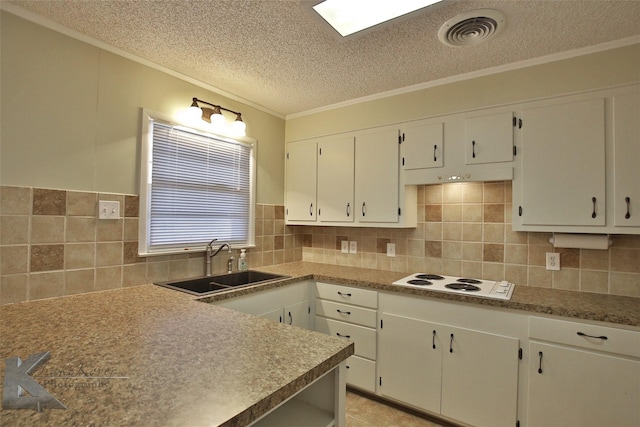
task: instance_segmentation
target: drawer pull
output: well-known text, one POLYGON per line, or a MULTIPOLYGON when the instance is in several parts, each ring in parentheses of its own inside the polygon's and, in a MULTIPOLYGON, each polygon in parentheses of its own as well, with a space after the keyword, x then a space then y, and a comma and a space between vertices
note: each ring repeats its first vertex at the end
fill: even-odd
POLYGON ((436 330, 433 330, 432 337, 432 348, 435 349, 436 349, 436 345, 435 341, 436 337, 436 330))
POLYGON ((541 350, 539 353, 539 364, 538 373, 541 374, 542 374, 543 370, 542 369, 542 363, 543 353, 541 350))
POLYGON ((603 335, 601 336, 595 336, 583 333, 584 332, 577 332, 577 335, 584 337, 597 339, 606 340, 608 339, 608 337, 603 335))
POLYGON ((350 297, 353 295, 350 293, 343 293, 339 291, 337 293, 339 294, 337 295, 350 297))
POLYGON ((453 348, 452 346, 454 338, 454 334, 452 332, 450 335, 450 350, 449 348, 450 353, 453 353, 453 348))
POLYGON ((348 339, 352 337, 349 335, 343 335, 339 333, 336 333, 336 335, 343 338, 347 338, 348 339))
POLYGON ((335 310, 340 314, 344 314, 349 315, 352 313, 349 311, 343 311, 339 309, 335 310))

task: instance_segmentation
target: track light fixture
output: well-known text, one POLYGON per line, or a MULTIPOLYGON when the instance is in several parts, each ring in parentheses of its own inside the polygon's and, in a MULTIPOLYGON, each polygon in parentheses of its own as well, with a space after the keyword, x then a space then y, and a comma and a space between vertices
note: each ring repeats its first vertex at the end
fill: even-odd
POLYGON ((202 120, 211 124, 215 131, 223 128, 225 124, 225 119, 221 111, 225 111, 237 115, 231 126, 231 131, 234 136, 246 136, 246 126, 241 117, 241 113, 223 107, 219 105, 213 104, 193 97, 191 106, 187 109, 187 116, 192 120, 202 120), (200 107, 199 103, 207 105, 214 108, 204 107, 200 107))

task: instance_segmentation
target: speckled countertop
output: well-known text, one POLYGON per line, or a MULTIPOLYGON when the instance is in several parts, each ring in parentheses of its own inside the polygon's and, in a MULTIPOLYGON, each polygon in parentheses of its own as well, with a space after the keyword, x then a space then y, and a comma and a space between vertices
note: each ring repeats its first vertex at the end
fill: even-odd
POLYGON ((17 356, 24 360, 32 354, 49 351, 52 357, 31 376, 67 407, 67 409, 45 409, 40 413, 27 409, 0 410, 0 426, 244 426, 255 420, 336 366, 353 353, 353 345, 339 339, 273 322, 194 300, 193 296, 152 285, 144 285, 110 291, 0 306, 0 357, 3 361, 0 378, 4 382, 6 358, 17 356))
POLYGON ((607 322, 624 326, 640 327, 640 298, 550 289, 516 285, 511 300, 507 301, 460 295, 392 285, 391 283, 407 275, 407 273, 402 273, 306 262, 294 262, 261 268, 259 270, 291 276, 291 279, 213 295, 204 299, 211 302, 261 290, 270 287, 280 286, 303 279, 312 279, 334 283, 423 296, 446 300, 529 312, 533 314, 545 314, 578 319, 607 322))

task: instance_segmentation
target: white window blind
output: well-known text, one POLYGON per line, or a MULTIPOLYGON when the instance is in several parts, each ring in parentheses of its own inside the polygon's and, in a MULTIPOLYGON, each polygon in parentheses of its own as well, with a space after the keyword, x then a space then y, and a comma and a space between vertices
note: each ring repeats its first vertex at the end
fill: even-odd
POLYGON ((252 211, 253 193, 253 148, 251 144, 216 137, 150 118, 148 138, 152 144, 147 149, 146 200, 142 200, 146 217, 143 221, 145 242, 141 242, 141 253, 163 253, 197 249, 204 249, 204 245, 214 238, 238 246, 247 247, 253 243, 252 211))

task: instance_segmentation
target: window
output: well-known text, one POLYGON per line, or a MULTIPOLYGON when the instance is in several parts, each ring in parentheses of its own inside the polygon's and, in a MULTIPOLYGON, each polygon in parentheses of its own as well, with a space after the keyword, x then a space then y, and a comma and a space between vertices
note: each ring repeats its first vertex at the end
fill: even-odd
POLYGON ((143 113, 139 248, 140 255, 183 252, 187 250, 204 250, 207 243, 214 238, 232 245, 245 247, 254 245, 254 152, 252 143, 229 139, 191 129, 160 119, 158 114, 143 113))

